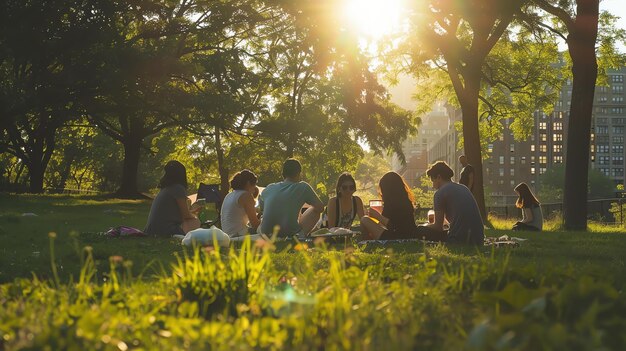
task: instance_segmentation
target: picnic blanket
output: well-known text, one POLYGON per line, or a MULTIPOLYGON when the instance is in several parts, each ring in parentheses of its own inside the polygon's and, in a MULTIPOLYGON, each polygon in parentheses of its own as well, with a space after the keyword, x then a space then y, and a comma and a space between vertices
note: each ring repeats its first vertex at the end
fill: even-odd
MULTIPOLYGON (((519 243, 528 240, 523 238, 511 237, 507 236, 509 235, 505 235, 500 237, 485 237, 484 242, 484 246, 505 247, 517 247, 521 244, 519 243)), ((364 240, 357 243, 359 245, 369 245, 384 246, 388 245, 399 244, 422 243, 428 245, 436 245, 441 242, 428 241, 419 239, 402 239, 400 240, 364 240)))

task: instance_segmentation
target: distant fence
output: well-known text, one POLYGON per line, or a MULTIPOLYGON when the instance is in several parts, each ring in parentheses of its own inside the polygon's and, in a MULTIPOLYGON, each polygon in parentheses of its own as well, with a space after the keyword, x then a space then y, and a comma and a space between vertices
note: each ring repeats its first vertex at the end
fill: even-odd
POLYGON ((73 194, 90 195, 94 195, 101 194, 101 192, 99 191, 89 189, 75 188, 56 188, 48 187, 44 189, 44 192, 54 194, 73 194))
MULTIPOLYGON (((626 199, 622 198, 609 198, 605 199, 600 199, 588 200, 587 205, 587 211, 588 219, 604 223, 620 224, 624 223, 626 212, 624 206, 626 203, 626 199)), ((505 206, 487 206, 486 209, 490 215, 506 219, 521 219, 521 210, 513 205, 505 206)), ((542 203, 541 206, 544 217, 548 218, 558 213, 563 213, 563 203, 542 203)), ((426 219, 429 208, 421 208, 416 210, 416 217, 420 219, 426 219)))

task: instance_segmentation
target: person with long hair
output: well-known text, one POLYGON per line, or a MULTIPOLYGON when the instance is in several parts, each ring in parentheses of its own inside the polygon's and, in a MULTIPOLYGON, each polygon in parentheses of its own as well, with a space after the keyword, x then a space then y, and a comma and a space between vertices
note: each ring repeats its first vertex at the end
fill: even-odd
POLYGON ((429 167, 426 173, 431 180, 436 191, 433 200, 435 216, 434 222, 418 226, 418 237, 432 241, 444 241, 448 243, 483 245, 484 239, 484 227, 476 201, 468 187, 451 181, 454 172, 445 161, 438 161, 429 167), (449 230, 445 230, 443 224, 446 218, 449 223, 449 230))
POLYGON ((516 207, 522 209, 522 220, 515 223, 512 229, 515 230, 541 231, 543 224, 543 216, 540 203, 527 184, 523 182, 514 187, 514 191, 518 194, 518 198, 516 202, 516 207))
POLYGON ((221 209, 221 216, 222 230, 230 236, 235 237, 256 233, 256 230, 260 223, 255 206, 255 191, 258 195, 258 187, 256 186, 258 179, 256 175, 249 170, 245 169, 234 175, 230 182, 232 190, 224 199, 221 209))
POLYGON ((167 163, 164 168, 164 174, 160 180, 158 186, 160 190, 152 203, 147 223, 144 230, 147 234, 160 236, 183 235, 190 231, 200 227, 200 222, 196 215, 191 212, 188 202, 186 191, 188 185, 187 180, 186 169, 184 165, 176 160, 172 160, 167 163))
POLYGON ((382 176, 379 182, 379 190, 384 205, 382 213, 372 208, 369 209, 367 216, 362 217, 361 222, 361 230, 364 238, 375 240, 412 239, 417 237, 417 227, 414 218, 414 198, 412 193, 402 177, 397 172, 388 172, 382 176))
POLYGON ((328 227, 341 227, 350 229, 355 218, 362 218, 365 212, 364 209, 363 202, 360 197, 354 195, 356 188, 356 181, 350 173, 344 172, 339 177, 336 186, 336 192, 337 196, 330 198, 327 205, 328 223, 328 227))

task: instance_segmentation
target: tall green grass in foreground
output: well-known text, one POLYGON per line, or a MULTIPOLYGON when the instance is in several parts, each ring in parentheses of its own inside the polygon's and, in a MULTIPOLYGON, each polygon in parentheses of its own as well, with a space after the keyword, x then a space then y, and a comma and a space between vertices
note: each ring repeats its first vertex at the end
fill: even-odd
POLYGON ((623 229, 593 224, 589 233, 560 232, 557 220, 547 223, 550 230, 540 233, 508 231, 514 221, 494 221, 497 229, 485 231, 488 236, 512 235, 526 239, 518 248, 468 248, 410 244, 379 248, 375 247, 274 246, 247 243, 231 250, 184 250, 175 240, 150 238, 110 239, 96 233, 118 224, 143 227, 150 203, 86 197, 0 195, 0 346, 0 350, 29 349, 115 350, 138 349, 253 349, 284 350, 343 349, 366 350, 431 349, 534 350, 538 349, 621 350, 626 347, 626 301, 623 290, 626 285, 626 236, 623 229), (21 216, 32 211, 37 217, 21 216))
POLYGON ((413 254, 394 253, 391 249, 368 253, 357 247, 339 251, 329 250, 322 245, 309 248, 303 244, 275 253, 273 245, 245 242, 240 249, 231 248, 228 252, 199 248, 182 254, 173 265, 171 273, 163 272, 152 283, 132 277, 131 263, 118 256, 110 257, 106 280, 97 280, 92 249, 83 250, 81 271, 76 281, 62 284, 36 279, 20 279, 0 286, 0 341, 3 349, 65 349, 80 350, 119 349, 240 349, 315 350, 323 349, 388 350, 424 348, 435 349, 494 349, 502 350, 569 349, 621 349, 626 343, 626 301, 622 292, 612 284, 577 272, 555 271, 545 274, 530 268, 510 266, 511 252, 476 254, 472 259, 453 257, 444 246, 427 247, 415 245, 413 254))

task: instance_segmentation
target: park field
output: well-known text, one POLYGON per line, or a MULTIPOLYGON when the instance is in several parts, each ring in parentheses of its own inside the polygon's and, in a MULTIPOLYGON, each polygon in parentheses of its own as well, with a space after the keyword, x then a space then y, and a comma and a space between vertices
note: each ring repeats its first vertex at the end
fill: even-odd
POLYGON ((477 350, 622 350, 626 348, 626 230, 592 223, 589 233, 560 232, 558 222, 547 223, 549 230, 541 233, 509 232, 512 221, 492 220, 496 228, 485 231, 488 236, 512 235, 525 239, 518 247, 480 248, 433 246, 416 243, 388 246, 327 246, 323 244, 265 244, 245 243, 229 250, 184 250, 176 240, 151 238, 106 238, 101 233, 118 224, 143 228, 150 202, 79 196, 45 196, 0 194, 0 350, 34 349, 103 350, 251 349, 266 350, 402 350, 406 349, 477 350))

